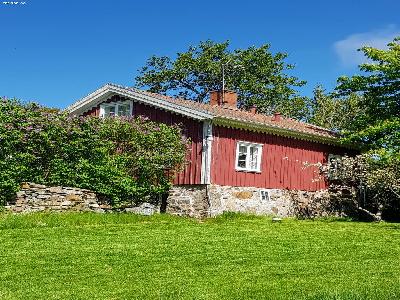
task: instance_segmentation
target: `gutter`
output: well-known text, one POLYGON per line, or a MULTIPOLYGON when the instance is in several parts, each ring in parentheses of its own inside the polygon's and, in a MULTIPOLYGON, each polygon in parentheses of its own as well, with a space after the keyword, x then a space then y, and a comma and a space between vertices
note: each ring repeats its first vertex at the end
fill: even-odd
MULTIPOLYGON (((348 146, 341 143, 339 138, 335 137, 329 137, 306 133, 295 129, 287 129, 276 126, 258 123, 251 123, 240 120, 227 119, 222 117, 217 117, 213 119, 213 124, 218 125, 240 129, 245 129, 258 132, 269 133, 281 136, 321 143, 349 148, 352 149, 354 148, 348 146)), ((358 148, 355 145, 354 149, 358 148)))

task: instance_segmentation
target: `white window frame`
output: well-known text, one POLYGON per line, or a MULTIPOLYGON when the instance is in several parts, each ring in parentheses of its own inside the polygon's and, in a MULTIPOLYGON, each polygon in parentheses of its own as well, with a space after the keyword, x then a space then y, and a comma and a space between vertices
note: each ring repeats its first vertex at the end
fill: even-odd
POLYGON ((121 105, 129 104, 129 110, 130 114, 127 116, 132 116, 133 114, 133 113, 132 109, 133 105, 132 101, 127 100, 125 101, 119 101, 107 103, 102 103, 100 106, 100 117, 105 117, 105 108, 108 107, 115 107, 115 116, 118 116, 118 107, 121 105))
POLYGON ((259 191, 260 197, 260 201, 263 202, 269 202, 270 200, 270 195, 269 190, 263 189, 259 191), (267 196, 266 198, 268 199, 263 200, 263 196, 262 194, 264 192, 267 196))
POLYGON ((235 169, 238 171, 252 172, 256 172, 260 173, 261 171, 261 160, 262 156, 263 144, 254 143, 243 141, 239 141, 237 142, 236 151, 236 156, 235 169), (250 148, 252 147, 256 147, 258 148, 257 155, 257 164, 256 168, 250 168, 250 148), (243 167, 245 168, 239 166, 239 150, 240 146, 245 146, 247 150, 246 151, 246 167, 243 167))

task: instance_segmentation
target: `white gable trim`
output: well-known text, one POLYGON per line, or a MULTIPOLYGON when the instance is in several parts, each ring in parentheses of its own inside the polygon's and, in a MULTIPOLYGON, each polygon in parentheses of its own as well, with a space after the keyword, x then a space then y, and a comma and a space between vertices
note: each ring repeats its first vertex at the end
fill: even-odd
POLYGON ((188 117, 199 120, 212 119, 214 116, 208 113, 176 104, 154 96, 150 96, 133 89, 110 84, 106 84, 106 85, 92 93, 65 109, 71 114, 78 115, 96 106, 110 97, 116 94, 130 99, 134 101, 157 107, 165 110, 181 114, 188 117))

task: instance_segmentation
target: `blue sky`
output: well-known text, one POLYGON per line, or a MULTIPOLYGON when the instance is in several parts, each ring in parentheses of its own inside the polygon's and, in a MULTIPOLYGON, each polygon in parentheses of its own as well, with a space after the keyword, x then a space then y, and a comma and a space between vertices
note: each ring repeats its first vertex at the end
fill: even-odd
POLYGON ((357 65, 363 58, 355 51, 362 43, 382 47, 395 36, 400 34, 400 0, 332 1, 231 1, 178 1, 78 0, 63 1, 25 0, 25 4, 9 5, 0 0, 0 95, 19 98, 26 101, 35 101, 48 106, 63 108, 104 84, 110 82, 131 86, 138 71, 144 64, 147 58, 154 54, 171 56, 202 40, 211 39, 217 41, 230 40, 232 48, 246 48, 252 45, 271 44, 273 52, 281 51, 290 54, 287 62, 296 64, 293 74, 309 83, 299 91, 304 95, 311 95, 315 85, 322 84, 329 90, 333 88, 338 76, 356 74, 357 65))

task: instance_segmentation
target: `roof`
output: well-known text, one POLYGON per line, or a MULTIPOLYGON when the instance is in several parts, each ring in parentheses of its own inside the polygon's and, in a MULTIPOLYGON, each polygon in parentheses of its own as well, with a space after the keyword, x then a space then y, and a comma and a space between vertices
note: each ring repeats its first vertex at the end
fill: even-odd
POLYGON ((339 144, 337 133, 327 129, 293 119, 282 117, 276 122, 272 116, 250 112, 230 107, 205 104, 183 99, 171 97, 137 89, 109 83, 66 108, 70 114, 81 114, 104 101, 112 95, 117 94, 134 100, 146 104, 177 113, 199 120, 210 120, 215 124, 257 131, 268 132, 274 134, 315 141, 323 143, 334 144, 339 144))

